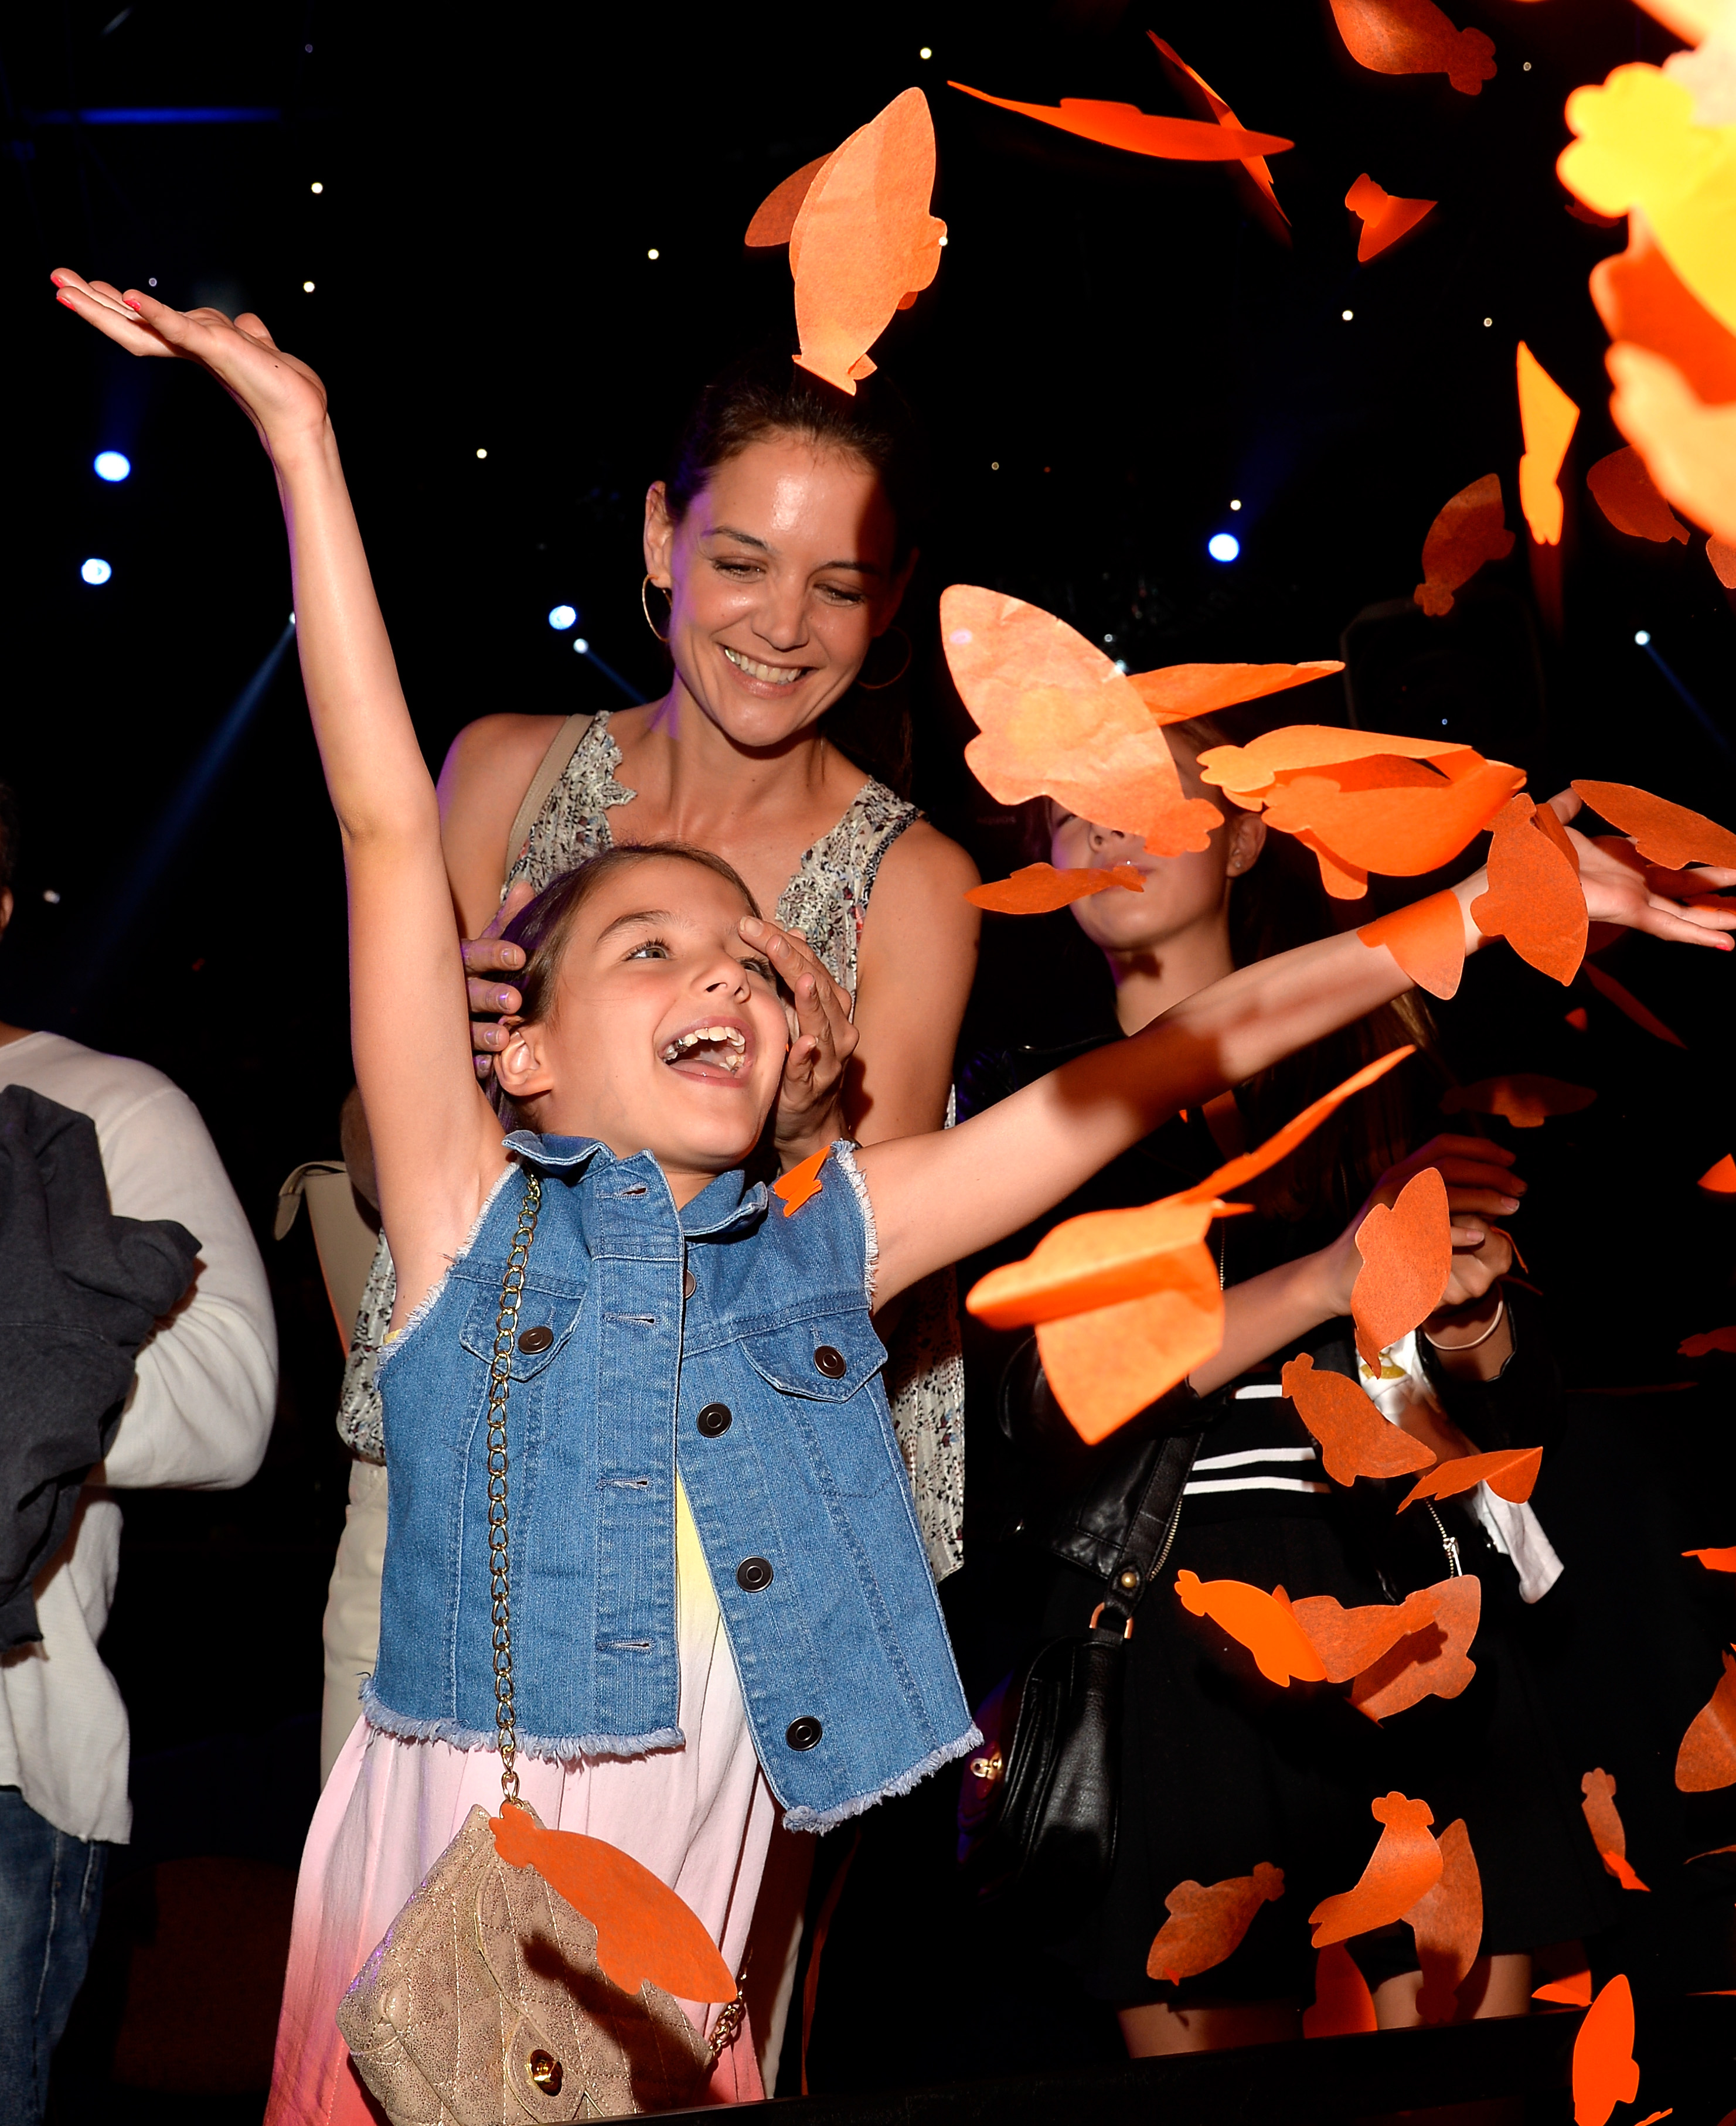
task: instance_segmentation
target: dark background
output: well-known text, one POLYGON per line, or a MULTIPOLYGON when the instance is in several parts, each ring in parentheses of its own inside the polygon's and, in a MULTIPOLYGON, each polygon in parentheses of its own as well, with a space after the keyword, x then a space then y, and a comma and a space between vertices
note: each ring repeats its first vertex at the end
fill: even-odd
MULTIPOLYGON (((187 305, 250 307, 324 376, 408 692, 432 767, 463 723, 489 711, 601 708, 621 696, 545 617, 556 602, 633 690, 661 691, 665 669, 637 608, 641 500, 696 385, 791 314, 785 254, 745 253, 740 235, 764 194, 915 82, 929 95, 949 241, 938 281, 877 347, 934 438, 940 504, 910 603, 916 796, 996 871, 1022 858, 958 760, 968 729, 936 657, 934 598, 949 580, 996 584, 1056 610, 1136 669, 1186 659, 1351 657, 1350 673, 1284 702, 1281 718, 1456 732, 1556 787, 1571 773, 1636 781, 1728 820, 1736 621, 1696 537, 1658 548, 1613 532, 1584 492, 1584 469, 1615 446, 1587 272, 1625 239, 1573 216, 1554 173, 1568 91, 1673 41, 1624 0, 1458 0, 1449 12, 1493 36, 1499 72, 1477 97, 1354 65, 1322 0, 1128 7, 1111 0, 674 11, 35 0, 0 28, 0 314, 9 351, 0 763, 25 815, 18 915, 0 955, 0 1017, 149 1060, 193 1094, 259 1231, 279 1300, 285 1387, 266 1471, 238 1495, 137 1499, 108 1646, 134 1715, 141 1861, 213 1850, 290 1866, 311 1796, 323 1596, 345 1473, 331 1423, 340 1355, 304 1222, 281 1245, 268 1238, 277 1184, 299 1160, 334 1153, 348 1063, 341 868, 290 654, 241 718, 229 713, 283 635, 291 596, 272 483, 245 423, 196 374, 130 359, 55 307, 46 273, 62 263, 187 305), (1034 102, 1092 95, 1185 112, 1144 31, 1165 35, 1251 125, 1297 139, 1272 165, 1292 241, 1275 239, 1235 165, 1157 163, 1076 140, 950 92, 947 78, 1034 102), (1517 511, 1514 343, 1522 338, 1584 410, 1563 475, 1568 527, 1559 552, 1531 556, 1517 511), (1518 546, 1436 622, 1409 604, 1426 527, 1447 496, 1499 471, 1518 546), (1360 269, 1345 191, 1365 169, 1390 191, 1441 202, 1405 244, 1360 269), (225 124, 99 122, 167 106, 266 113, 225 124), (124 449, 135 470, 113 488, 91 471, 98 449, 124 449), (184 1821, 190 1782, 211 1801, 202 1835, 184 1821), (1216 565, 1205 541, 1230 528, 1242 556, 1216 565), (89 555, 113 565, 101 588, 79 579, 89 555)), ((1667 960, 1640 942, 1611 964, 1691 1044, 1659 1081, 1659 1051, 1582 990, 1613 1076, 1596 1126, 1552 1125, 1529 1170, 1576 1171, 1639 1304, 1616 1310, 1568 1263, 1606 1372, 1641 1383, 1674 1372, 1683 1281, 1720 1304, 1729 1235, 1690 1184, 1727 1143, 1727 1109, 1705 1070, 1731 1031, 1728 967, 1667 960), (1643 1206, 1586 1175, 1618 1146, 1667 1169, 1643 1206)), ((1595 1075, 1539 976, 1478 965, 1467 986, 1462 1046, 1483 1067, 1595 1075)), ((1018 1022, 1054 929, 992 925, 979 1024, 1018 1022)))

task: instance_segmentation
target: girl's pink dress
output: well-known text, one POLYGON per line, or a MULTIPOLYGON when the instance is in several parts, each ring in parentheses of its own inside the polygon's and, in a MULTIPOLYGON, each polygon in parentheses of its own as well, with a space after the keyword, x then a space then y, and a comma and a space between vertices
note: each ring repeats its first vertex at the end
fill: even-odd
MULTIPOLYGON (((381 2116, 355 2073, 334 2019, 338 2000, 475 1803, 497 1813, 501 1801, 498 1753, 395 1738, 357 1722, 320 1798, 303 1854, 266 2126, 375 2126, 381 2116)), ((680 1747, 627 1759, 584 1759, 560 1765, 519 1756, 521 1792, 546 1826, 600 1837, 630 1853, 682 1897, 713 1937, 731 1971, 740 1971, 778 1807, 757 1762, 731 1654, 690 1514, 677 1490, 680 1747)), ((746 2023, 711 2079, 712 2101, 755 2101, 765 2095, 746 2023)), ((715 2019, 717 2004, 684 2004, 702 2034, 715 2019)))

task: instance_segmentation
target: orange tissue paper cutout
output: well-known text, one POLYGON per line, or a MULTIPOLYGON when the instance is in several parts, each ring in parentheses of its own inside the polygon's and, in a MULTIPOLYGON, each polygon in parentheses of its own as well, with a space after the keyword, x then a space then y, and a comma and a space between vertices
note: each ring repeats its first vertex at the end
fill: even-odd
POLYGON ((1175 1590, 1184 1607, 1196 1616, 1207 1617, 1252 1655, 1261 1674, 1281 1688, 1294 1680, 1325 1681, 1324 1667, 1279 1588, 1273 1594, 1240 1580, 1224 1578, 1202 1582, 1192 1571, 1185 1568, 1176 1576, 1175 1590))
POLYGON ((1363 223, 1356 255, 1359 264, 1369 262, 1404 236, 1432 211, 1439 201, 1390 196, 1366 172, 1358 177, 1345 197, 1345 207, 1359 216, 1363 223))
POLYGON ((1503 937, 1526 962, 1565 985, 1570 985, 1582 961, 1588 936, 1588 914, 1574 859, 1539 823, 1542 814, 1527 796, 1515 796, 1495 819, 1488 861, 1488 889, 1469 904, 1472 919, 1485 937, 1503 937))
POLYGON ((1313 1944, 1317 1949, 1401 1920, 1440 1880, 1445 1864, 1440 1847, 1429 1830, 1434 1814, 1426 1801, 1410 1798, 1395 1790, 1370 1803, 1372 1814, 1384 1828, 1360 1879, 1351 1889, 1323 1899, 1309 1916, 1313 1927, 1313 1944))
POLYGON ((1478 95, 1483 83, 1496 75, 1493 42, 1481 30, 1456 28, 1432 0, 1332 0, 1332 11, 1341 35, 1356 63, 1372 71, 1398 75, 1445 73, 1455 89, 1469 95, 1478 95))
MULTIPOLYGON (((1165 59, 1198 90, 1215 121, 1230 130, 1243 130, 1235 113, 1201 76, 1153 31, 1147 31, 1151 40, 1165 59)), ((1252 155, 1239 158, 1253 182, 1287 227, 1288 217, 1275 197, 1270 168, 1263 156, 1252 155)))
POLYGON ((1724 1196, 1736 1195, 1736 1158, 1727 1153, 1701 1177, 1696 1185, 1701 1191, 1708 1194, 1724 1196))
POLYGON ((1401 1513, 1418 1500, 1446 1498, 1461 1494, 1485 1481, 1494 1493, 1515 1504, 1529 1500, 1540 1470, 1543 1449, 1539 1447, 1528 1449, 1510 1448, 1457 1458, 1441 1464, 1423 1475, 1399 1506, 1401 1513))
POLYGON ((1581 971, 1590 985, 1634 1023, 1655 1037, 1685 1050, 1686 1043, 1612 976, 1588 961, 1581 971))
POLYGON ((1411 1594, 1403 1604, 1377 1604, 1346 1609, 1332 1596, 1305 1597, 1291 1604, 1292 1612, 1319 1657, 1328 1682, 1349 1681, 1378 1663, 1402 1639, 1433 1623, 1436 1610, 1431 1590, 1411 1594))
POLYGON ((1700 400, 1711 406, 1736 401, 1736 334, 1719 321, 1677 276, 1659 248, 1643 215, 1636 212, 1630 217, 1627 250, 1601 261, 1592 270, 1590 283, 1593 300, 1611 340, 1634 343, 1669 361, 1700 400))
POLYGON ((1690 532, 1674 515, 1653 482, 1638 452, 1629 445, 1595 462, 1587 473, 1587 484, 1604 516, 1619 532, 1658 543, 1672 541, 1686 543, 1690 532))
POLYGON ((1444 1862, 1440 1878, 1412 1908, 1408 1916, 1416 1942, 1422 1980, 1417 2000, 1420 2020, 1426 2024, 1451 2021, 1455 2010, 1457 1991, 1477 1958, 1483 1935, 1483 1904, 1480 1876, 1464 1820, 1457 1818, 1441 1832, 1438 1842, 1444 1862))
POLYGON ((1579 1112, 1596 1101, 1596 1091, 1535 1073, 1514 1073, 1450 1088, 1437 1103, 1443 1113, 1476 1113, 1498 1115, 1517 1128, 1539 1127, 1551 1117, 1579 1112))
POLYGON ((1410 761, 1360 763, 1287 781, 1266 796, 1267 824, 1322 847, 1339 862, 1361 872, 1412 877, 1436 870, 1452 861, 1491 822, 1524 778, 1520 769, 1461 749, 1436 772, 1410 761))
POLYGON ((1151 1292, 1141 1297, 1038 1325, 1036 1342, 1049 1385, 1073 1428, 1088 1444, 1101 1440, 1218 1352, 1223 1336, 1223 1311, 1218 1269, 1209 1249, 1198 1242, 1153 1267, 1151 1292))
POLYGON ((1736 1325, 1695 1335, 1683 1340, 1678 1346, 1678 1354, 1692 1357, 1706 1355, 1714 1351, 1736 1352, 1736 1325))
POLYGON ((810 183, 788 238, 800 346, 796 363, 849 394, 875 368, 868 352, 900 308, 934 281, 946 226, 928 210, 936 172, 932 119, 920 89, 908 89, 842 144, 810 183))
POLYGON ((1316 1963, 1314 2001, 1303 2014, 1304 2039, 1372 2033, 1378 2029, 1377 2013, 1366 1982, 1346 1947, 1336 1942, 1320 1952, 1316 1963))
POLYGON ((1378 1724, 1431 1696, 1449 1700, 1462 1694, 1473 1678, 1477 1669, 1469 1652, 1480 1624, 1482 1584, 1474 1574, 1459 1574, 1424 1590, 1433 1607, 1433 1622, 1400 1639, 1388 1653, 1352 1680, 1350 1701, 1355 1708, 1378 1724))
POLYGON ((1421 560, 1426 580, 1414 589, 1413 600, 1430 616, 1442 617, 1452 609, 1455 594, 1488 562, 1505 559, 1512 550, 1515 535, 1507 528, 1500 476, 1492 472, 1473 482, 1449 499, 1435 517, 1425 538, 1421 560))
POLYGON ((1239 1946, 1262 1904, 1283 1896, 1284 1871, 1261 1861, 1249 1876, 1227 1878, 1206 1887, 1191 1879, 1182 1881, 1164 1899, 1170 1917, 1154 1939, 1147 1958, 1147 1976, 1175 1983, 1220 1965, 1239 1946))
POLYGON ((1573 2043, 1571 2073, 1575 2126, 1606 2126, 1617 2102, 1632 2102, 1637 2098, 1640 2071, 1634 2058, 1634 2017, 1630 1987, 1625 1975, 1616 1975, 1599 1991, 1587 2010, 1573 2043))
MULTIPOLYGON (((1686 1551, 1681 1554, 1684 1557, 1696 1558, 1708 1570, 1736 1573, 1736 1547, 1686 1551)), ((1722 1348, 1736 1349, 1736 1341, 1722 1348)), ((1723 1333, 1736 1337, 1736 1331, 1727 1331, 1723 1333)))
POLYGON ((1534 540, 1540 545, 1558 545, 1563 527, 1563 503, 1558 477, 1578 418, 1578 407, 1541 366, 1522 340, 1516 350, 1517 386, 1525 451, 1519 465, 1520 503, 1534 540))
POLYGON ((1227 745, 1206 749, 1197 757, 1203 781, 1218 787, 1244 809, 1256 810, 1288 777, 1318 771, 1333 772, 1349 763, 1377 763, 1384 769, 1388 763, 1407 760, 1442 761, 1459 755, 1473 763, 1481 757, 1459 742, 1420 739, 1320 725, 1285 726, 1261 735, 1245 746, 1227 745))
POLYGON ((1573 2007, 1589 2007, 1592 1996, 1592 1974, 1588 1967, 1534 1988, 1531 1997, 1561 2006, 1573 2007))
POLYGON ((1342 1375, 1315 1368, 1311 1354, 1303 1352, 1286 1363, 1280 1375, 1282 1389, 1317 1443, 1327 1475, 1337 1483, 1350 1486, 1360 1476, 1388 1478, 1433 1467, 1436 1459, 1431 1449, 1384 1418, 1358 1384, 1342 1375))
POLYGON ((1599 1767, 1582 1776, 1582 1810, 1595 1845, 1608 1873, 1615 1878, 1625 1890, 1649 1891, 1627 1862, 1625 1827, 1614 1799, 1618 1787, 1615 1778, 1599 1767))
POLYGON ((964 897, 973 905, 992 912, 1019 915, 1048 913, 1114 886, 1140 893, 1144 890, 1142 875, 1132 865, 1121 864, 1103 868, 1059 870, 1045 862, 1020 868, 1005 879, 982 884, 968 891, 964 897))
POLYGON ((1145 114, 1132 103, 1063 97, 1055 107, 996 97, 954 80, 947 85, 985 102, 1036 120, 1054 129, 1108 146, 1154 158, 1199 161, 1240 160, 1265 157, 1291 149, 1293 140, 1223 123, 1145 114))
POLYGON ((606 1975, 625 1991, 636 1994, 646 1980, 683 2001, 721 2001, 735 1997, 736 1981, 702 1923, 677 1893, 625 1852, 603 1840, 579 1833, 544 1829, 523 1808, 505 1806, 490 1822, 498 1854, 511 1867, 532 1867, 554 1890, 597 1929, 597 1958, 606 1975))
POLYGON ((1710 1698, 1691 1723, 1679 1746, 1674 1782, 1680 1791, 1693 1793, 1713 1791, 1736 1783, 1736 1661, 1728 1651, 1723 1655, 1724 1674, 1710 1698))
POLYGON ((1377 1205, 1369 1210, 1355 1236, 1362 1265, 1353 1286, 1352 1310, 1358 1349, 1370 1367, 1379 1372, 1383 1352, 1421 1324, 1440 1305, 1452 1270, 1452 1242, 1445 1184, 1438 1168, 1426 1167, 1411 1177, 1392 1206, 1377 1205))
POLYGON ((1705 550, 1707 560, 1721 584, 1727 589, 1736 589, 1736 544, 1712 536, 1707 541, 1705 550))
POLYGON ((773 1184, 772 1193, 784 1203, 783 1216, 788 1219, 822 1190, 820 1173, 830 1152, 824 1148, 788 1171, 773 1184))
POLYGON ((1640 855, 1651 862, 1672 870, 1694 864, 1736 867, 1736 834, 1702 815, 1632 786, 1576 779, 1571 787, 1591 807, 1632 839, 1640 855))
MULTIPOLYGON (((1605 364, 1615 387, 1609 405, 1614 424, 1639 452, 1657 488, 1684 515, 1723 544, 1736 543, 1736 405, 1708 405, 1699 399, 1678 369, 1665 360, 1630 343, 1618 343, 1609 349, 1605 364)), ((1736 135, 1736 125, 1722 129, 1736 135)))
POLYGON ((1403 971, 1420 987, 1445 1000, 1455 995, 1462 977, 1464 954, 1462 907, 1451 891, 1445 891, 1388 914, 1358 929, 1357 937, 1369 948, 1384 946, 1403 971))
POLYGON ((1343 670, 1342 660, 1313 660, 1297 664, 1194 664, 1176 665, 1128 675, 1128 682, 1161 725, 1184 721, 1209 715, 1220 709, 1308 683, 1343 670))
POLYGON ((782 182, 756 210, 744 238, 746 245, 755 248, 772 248, 788 243, 802 206, 812 185, 833 159, 830 153, 812 160, 782 182))

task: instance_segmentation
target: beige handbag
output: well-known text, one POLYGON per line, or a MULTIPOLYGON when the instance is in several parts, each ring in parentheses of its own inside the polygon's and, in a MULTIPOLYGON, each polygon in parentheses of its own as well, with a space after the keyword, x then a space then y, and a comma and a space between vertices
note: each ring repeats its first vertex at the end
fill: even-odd
MULTIPOLYGON (((498 1857, 487 1812, 476 1806, 344 1995, 336 2017, 360 2076, 396 2126, 509 2126, 625 2116, 674 2108, 698 2099, 719 2055, 740 2029, 741 1996, 721 2009, 712 2040, 700 2039, 673 1997, 648 1981, 630 1995, 604 1975, 596 1956, 596 1930, 532 1868, 513 1868, 498 1857)), ((540 1179, 529 1175, 504 1284, 494 1349, 487 1442, 496 1695, 504 1804, 530 1810, 517 1794, 509 1620, 505 1410, 520 1298, 540 1203, 540 1179)))

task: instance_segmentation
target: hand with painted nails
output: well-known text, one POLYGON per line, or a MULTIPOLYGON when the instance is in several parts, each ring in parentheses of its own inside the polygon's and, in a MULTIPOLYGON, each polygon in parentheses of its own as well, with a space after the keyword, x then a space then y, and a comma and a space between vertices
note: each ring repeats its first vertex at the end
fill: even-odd
POLYGON ((846 1070, 859 1041, 849 994, 835 981, 800 931, 785 930, 757 918, 745 917, 739 926, 745 940, 766 953, 790 999, 792 1041, 774 1117, 774 1139, 782 1166, 787 1169, 846 1133, 843 1098, 846 1070))
POLYGON ((522 1009, 522 993, 509 978, 523 971, 527 961, 523 947, 504 939, 503 933, 536 895, 528 881, 514 881, 480 938, 461 941, 472 1032, 473 1061, 478 1079, 486 1084, 491 1077, 494 1054, 504 1046, 511 1028, 506 1023, 522 1009))

